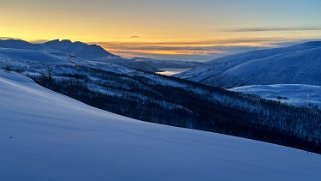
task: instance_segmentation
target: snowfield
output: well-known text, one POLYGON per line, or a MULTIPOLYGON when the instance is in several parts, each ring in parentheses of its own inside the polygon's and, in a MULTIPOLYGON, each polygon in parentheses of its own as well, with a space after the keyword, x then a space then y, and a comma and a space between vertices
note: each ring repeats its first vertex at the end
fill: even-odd
POLYGON ((39 62, 51 64, 70 64, 70 62, 68 62, 68 60, 63 59, 59 57, 56 57, 52 55, 43 52, 31 50, 29 50, 11 49, 7 48, 0 48, 0 60, 1 60, 5 59, 7 63, 8 61, 15 62, 13 61, 20 62, 26 61, 35 62, 39 63, 39 62))
POLYGON ((316 107, 320 109, 321 107, 321 87, 319 86, 306 85, 298 84, 279 84, 275 85, 260 85, 248 86, 238 87, 230 89, 232 91, 240 92, 257 95, 263 98, 273 100, 279 101, 284 103, 299 106, 311 107, 315 108, 316 107))
POLYGON ((304 180, 319 180, 321 176, 321 156, 290 148, 234 137, 204 132, 147 123, 127 118, 97 109, 39 86, 29 79, 19 74, 0 71, 0 180, 31 180, 35 181, 52 180, 188 180, 304 180))
POLYGON ((280 48, 268 49, 236 54, 227 56, 210 61, 188 71, 175 75, 176 77, 193 81, 217 87, 230 88, 253 85, 289 84, 299 84, 316 85, 321 86, 321 41, 313 41, 293 46, 280 48))

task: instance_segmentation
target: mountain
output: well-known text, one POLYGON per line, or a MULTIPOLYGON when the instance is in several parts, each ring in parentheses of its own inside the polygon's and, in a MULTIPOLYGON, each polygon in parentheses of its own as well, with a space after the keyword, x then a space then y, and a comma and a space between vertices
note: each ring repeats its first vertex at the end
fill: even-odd
POLYGON ((250 52, 232 55, 213 60, 193 69, 177 75, 177 77, 213 86, 228 88, 249 85, 289 84, 298 84, 321 85, 321 42, 315 41, 289 47, 269 49, 250 52))
POLYGON ((264 99, 254 96, 237 93, 176 78, 158 75, 122 66, 117 64, 86 60, 82 60, 76 57, 57 55, 47 52, 54 49, 45 48, 39 51, 4 48, 0 48, 4 52, 9 50, 15 52, 5 55, 0 53, 0 67, 8 72, 15 71, 31 78, 39 84, 54 91, 74 98, 94 107, 143 121, 164 124, 173 126, 207 131, 232 135, 289 146, 320 153, 321 142, 320 127, 321 112, 312 108, 295 107, 264 99), (54 58, 63 62, 53 61, 49 58, 54 58), (27 56, 26 52, 32 52, 32 56, 27 56), (41 57, 41 53, 50 57, 41 57))
MULTIPOLYGON (((321 121, 321 112, 312 108, 299 108, 281 104, 277 102, 265 100, 261 98, 229 91, 171 77, 158 75, 127 68, 114 64, 93 63, 80 65, 66 64, 23 64, 4 66, 5 71, 16 71, 31 78, 37 83, 56 92, 72 97, 94 107, 143 121, 169 125, 173 126, 207 131, 232 135, 284 145, 315 152, 319 152, 321 146, 320 142, 321 138, 319 128, 321 121)), ((0 67, 5 64, 1 62, 0 67)))
POLYGON ((63 52, 72 56, 80 59, 84 59, 92 61, 106 60, 110 58, 119 58, 119 56, 117 56, 107 51, 101 47, 97 45, 90 45, 79 41, 73 42, 69 40, 61 40, 63 41, 57 40, 54 40, 44 43, 45 46, 60 52, 63 52))
POLYGON ((37 62, 41 61, 54 63, 52 62, 71 64, 69 63, 78 64, 89 64, 94 62, 99 63, 117 64, 128 68, 139 70, 147 72, 159 72, 163 69, 170 68, 191 68, 195 67, 199 65, 199 63, 182 61, 176 61, 166 60, 166 61, 143 58, 139 58, 127 59, 113 54, 104 49, 101 46, 88 44, 79 41, 73 42, 69 40, 54 40, 43 43, 31 43, 21 40, 7 39, 5 40, 0 40, 0 58, 5 59, 18 59, 21 61, 37 62), (23 56, 16 57, 21 54, 23 56))
POLYGON ((216 134, 147 123, 128 118, 94 108, 72 99, 44 88, 34 83, 31 79, 16 73, 9 73, 0 70, 0 143, 1 147, 0 152, 0 180, 7 180, 107 180, 180 180, 222 180, 264 180, 268 179, 275 180, 306 180, 317 181, 321 176, 321 159, 319 155, 281 146, 216 134))
POLYGON ((23 40, 9 39, 0 39, 0 47, 3 48, 17 49, 28 50, 40 50, 44 48, 44 46, 40 44, 29 43, 29 42, 23 40))
POLYGON ((279 84, 275 85, 259 85, 249 86, 237 87, 230 89, 232 91, 241 92, 249 94, 253 94, 261 97, 266 99, 278 101, 291 105, 310 107, 317 108, 321 109, 321 87, 319 86, 306 85, 298 84, 279 84))
POLYGON ((71 59, 53 55, 45 52, 36 50, 20 49, 4 48, 0 48, 0 62, 3 62, 4 64, 13 63, 11 64, 18 63, 28 62, 31 63, 38 63, 57 64, 69 64, 71 63, 71 59))

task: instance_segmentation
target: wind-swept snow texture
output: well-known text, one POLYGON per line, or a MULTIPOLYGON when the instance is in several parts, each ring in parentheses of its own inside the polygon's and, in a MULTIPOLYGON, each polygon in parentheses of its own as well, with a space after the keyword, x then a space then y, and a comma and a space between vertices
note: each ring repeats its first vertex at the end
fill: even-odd
POLYGON ((75 181, 88 180, 240 180, 275 180, 319 180, 321 176, 321 156, 290 148, 239 138, 204 132, 177 128, 141 122, 93 108, 65 96, 53 92, 37 85, 29 79, 18 74, 0 71, 0 180, 10 181, 15 180, 61 180, 75 181))

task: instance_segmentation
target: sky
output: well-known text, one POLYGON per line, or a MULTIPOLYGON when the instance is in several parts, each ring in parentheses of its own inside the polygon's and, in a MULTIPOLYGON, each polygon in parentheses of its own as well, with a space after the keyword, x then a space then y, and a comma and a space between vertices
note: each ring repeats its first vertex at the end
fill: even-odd
POLYGON ((0 0, 0 37, 17 38, 35 42, 56 39, 70 39, 74 41, 83 41, 89 43, 97 43, 113 53, 128 57, 147 57, 163 59, 176 59, 198 61, 206 61, 222 55, 243 51, 249 51, 255 47, 260 48, 273 47, 287 44, 292 42, 319 39, 321 35, 321 0, 315 0, 196 0, 84 0, 0 0))

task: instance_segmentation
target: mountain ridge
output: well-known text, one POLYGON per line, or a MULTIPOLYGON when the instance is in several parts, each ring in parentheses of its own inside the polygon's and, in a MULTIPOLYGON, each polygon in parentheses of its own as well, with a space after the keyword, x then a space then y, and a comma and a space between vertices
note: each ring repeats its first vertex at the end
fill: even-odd
MULTIPOLYGON (((102 47, 98 45, 94 44, 88 44, 80 41, 62 40, 57 39, 49 41, 42 43, 31 43, 23 40, 15 39, 0 39, 0 54, 3 49, 15 49, 16 52, 19 53, 18 51, 33 51, 34 59, 26 59, 26 61, 42 61, 37 58, 35 58, 37 53, 41 58, 45 53, 48 56, 53 56, 59 59, 64 60, 67 64, 72 63, 80 63, 82 64, 88 62, 107 63, 120 65, 125 67, 142 71, 151 72, 160 72, 164 68, 172 68, 176 66, 181 67, 187 68, 191 68, 199 65, 199 63, 193 63, 182 61, 178 61, 168 60, 164 61, 146 58, 136 58, 128 59, 114 54, 108 51, 102 47)), ((10 55, 6 57, 10 59, 10 55)), ((44 58, 43 61, 47 61, 44 58)), ((8 54, 4 53, 6 55, 8 54)))
POLYGON ((175 76, 177 77, 209 85, 227 88, 237 87, 247 85, 257 85, 280 84, 302 84, 321 85, 321 79, 316 78, 321 74, 321 41, 314 41, 288 47, 261 50, 231 55, 210 61, 200 66, 175 76))

